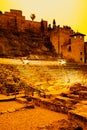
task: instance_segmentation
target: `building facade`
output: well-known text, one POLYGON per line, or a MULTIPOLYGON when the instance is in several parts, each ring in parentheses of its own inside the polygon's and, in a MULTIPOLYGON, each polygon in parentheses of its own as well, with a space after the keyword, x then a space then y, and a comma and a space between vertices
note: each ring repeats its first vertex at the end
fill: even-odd
POLYGON ((85 42, 84 53, 85 51, 85 63, 87 63, 87 42, 85 42))
POLYGON ((71 61, 74 61, 80 63, 85 63, 85 53, 84 44, 85 46, 84 41, 84 37, 85 35, 78 32, 75 33, 70 27, 66 26, 62 27, 57 27, 57 28, 52 30, 50 34, 50 39, 54 46, 57 53, 57 54, 62 55, 62 57, 71 61))

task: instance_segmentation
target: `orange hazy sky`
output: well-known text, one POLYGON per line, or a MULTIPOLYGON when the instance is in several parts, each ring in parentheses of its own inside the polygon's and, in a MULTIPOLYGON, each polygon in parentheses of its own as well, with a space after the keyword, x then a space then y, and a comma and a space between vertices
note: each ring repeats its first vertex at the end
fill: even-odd
MULTIPOLYGON (((0 0, 0 9, 2 12, 9 11, 11 10, 9 9, 15 9, 22 10, 24 16, 26 16, 26 19, 30 19, 31 12, 32 14, 33 12, 36 16, 35 22, 36 21, 41 21, 41 19, 47 20, 49 22, 47 23, 52 25, 53 19, 57 20, 56 21, 56 25, 60 25, 61 26, 66 25, 71 26, 71 27, 74 31, 78 31, 87 35, 87 0, 0 0)), ((87 40, 87 36, 86 35, 85 40, 87 40)))

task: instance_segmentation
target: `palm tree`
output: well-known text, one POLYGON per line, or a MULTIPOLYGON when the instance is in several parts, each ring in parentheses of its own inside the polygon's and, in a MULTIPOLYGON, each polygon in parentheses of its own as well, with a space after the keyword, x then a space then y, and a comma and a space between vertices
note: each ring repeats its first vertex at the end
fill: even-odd
POLYGON ((32 20, 32 21, 36 18, 35 14, 31 14, 30 17, 32 20))

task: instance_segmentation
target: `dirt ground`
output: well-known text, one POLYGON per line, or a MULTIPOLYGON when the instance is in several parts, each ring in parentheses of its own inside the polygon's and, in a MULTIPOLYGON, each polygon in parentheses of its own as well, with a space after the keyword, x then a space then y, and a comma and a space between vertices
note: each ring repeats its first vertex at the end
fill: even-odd
MULTIPOLYGON (((28 109, 24 108, 25 106, 25 104, 21 104, 17 102, 13 101, 9 101, 11 102, 0 102, 0 130, 75 130, 71 128, 71 125, 69 126, 68 118, 67 115, 55 112, 45 109, 38 107, 33 108, 35 109, 28 109)), ((21 60, 11 59, 12 60, 6 59, 0 59, 0 63, 7 64, 11 64, 16 65, 17 69, 23 77, 24 81, 26 81, 26 83, 37 88, 46 89, 48 89, 51 94, 55 94, 56 96, 56 93, 59 94, 62 92, 66 92, 68 89, 69 84, 78 80, 85 81, 82 83, 85 83, 87 78, 86 71, 83 71, 86 73, 84 73, 77 70, 74 71, 70 70, 59 69, 59 71, 55 70, 55 68, 53 69, 51 69, 46 66, 30 66, 30 64, 25 66, 22 62, 21 60), (62 85, 66 83, 66 87, 65 87, 62 85), (68 82, 71 81, 70 83, 68 82), (84 74, 84 78, 83 76, 84 74), (81 73, 81 76, 80 74, 81 73)), ((5 99, 6 97, 7 96, 0 97, 1 99, 5 99)), ((74 126, 73 128, 75 128, 74 126)))
POLYGON ((67 121, 67 115, 59 113, 54 112, 49 110, 38 107, 36 107, 33 109, 29 109, 23 108, 24 106, 24 104, 21 104, 14 101, 9 101, 11 102, 0 102, 0 113, 2 110, 3 114, 1 112, 0 117, 0 130, 39 130, 40 128, 44 128, 46 126, 50 125, 54 122, 59 120, 66 119, 67 121))

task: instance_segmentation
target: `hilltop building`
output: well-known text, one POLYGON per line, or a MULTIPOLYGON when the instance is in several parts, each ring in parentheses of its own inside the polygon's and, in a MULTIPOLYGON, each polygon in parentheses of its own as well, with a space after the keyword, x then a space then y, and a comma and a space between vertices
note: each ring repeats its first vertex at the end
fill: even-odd
MULTIPOLYGON (((49 38, 49 39, 54 47, 57 54, 62 56, 62 57, 67 59, 73 61, 80 63, 86 63, 87 61, 87 42, 84 42, 84 34, 78 32, 74 32, 71 28, 72 27, 66 26, 61 27, 59 26, 55 26, 55 28, 50 28, 50 30, 49 31, 47 21, 43 21, 44 34, 43 37, 45 39, 47 35, 49 38)), ((22 11, 18 10, 15 10, 11 9, 10 12, 0 13, 0 30, 9 30, 13 32, 17 31, 18 32, 23 32, 28 31, 36 33, 40 36, 41 32, 41 22, 38 22, 30 20, 26 20, 25 18, 26 17, 22 15, 22 11)))
POLYGON ((85 42, 84 45, 84 49, 85 59, 85 63, 87 63, 87 42, 85 42))
POLYGON ((75 33, 70 27, 66 26, 62 27, 59 26, 57 27, 51 31, 50 36, 51 41, 53 44, 55 48, 57 53, 67 59, 73 61, 80 63, 82 63, 86 62, 85 49, 84 37, 85 35, 78 32, 75 33))

